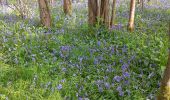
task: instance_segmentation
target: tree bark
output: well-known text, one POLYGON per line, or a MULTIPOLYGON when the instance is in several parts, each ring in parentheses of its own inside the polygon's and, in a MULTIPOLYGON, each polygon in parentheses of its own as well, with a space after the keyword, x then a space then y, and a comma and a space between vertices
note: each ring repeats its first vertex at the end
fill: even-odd
POLYGON ((110 25, 110 21, 109 12, 109 0, 101 0, 101 5, 100 10, 101 8, 100 13, 100 17, 102 21, 102 24, 106 25, 109 29, 110 25))
POLYGON ((2 0, 0 0, 0 5, 2 5, 2 0))
POLYGON ((112 26, 114 24, 116 15, 116 0, 113 0, 112 7, 112 13, 111 17, 110 26, 112 26))
POLYGON ((97 23, 97 19, 99 16, 100 11, 99 4, 99 2, 98 4, 99 0, 88 0, 88 21, 90 25, 93 25, 97 23))
POLYGON ((49 3, 48 3, 52 8, 54 5, 54 0, 49 0, 49 3))
POLYGON ((144 9, 144 0, 141 0, 141 6, 143 12, 144 9))
MULTIPOLYGON (((161 82, 160 93, 158 96, 157 100, 170 100, 170 52, 169 50, 168 62, 166 68, 164 72, 163 78, 161 82)), ((169 24, 169 44, 170 42, 170 22, 169 24)), ((170 46, 169 49, 170 51, 170 46)))
POLYGON ((141 0, 136 1, 138 2, 139 5, 141 2, 141 0))
POLYGON ((51 26, 51 20, 50 9, 49 11, 47 0, 38 0, 39 5, 40 15, 41 22, 45 27, 50 28, 51 26))
POLYGON ((96 24, 99 20, 100 24, 103 24, 108 27, 110 26, 109 11, 109 0, 88 0, 88 15, 89 19, 88 20, 90 25, 93 25, 96 24))
POLYGON ((135 4, 136 0, 131 0, 130 7, 130 15, 128 25, 128 29, 130 32, 134 31, 134 25, 135 11, 135 4))
POLYGON ((63 6, 64 12, 66 15, 71 15, 72 13, 72 1, 70 0, 65 0, 62 2, 64 2, 63 6))

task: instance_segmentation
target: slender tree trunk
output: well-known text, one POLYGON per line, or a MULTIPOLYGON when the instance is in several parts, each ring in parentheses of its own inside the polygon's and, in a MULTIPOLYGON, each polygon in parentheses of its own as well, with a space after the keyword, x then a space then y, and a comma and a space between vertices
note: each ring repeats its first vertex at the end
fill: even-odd
POLYGON ((144 9, 144 0, 141 0, 141 6, 143 12, 144 9))
POLYGON ((40 15, 41 22, 45 27, 50 28, 51 24, 51 20, 50 9, 49 11, 47 0, 38 0, 39 5, 40 15))
POLYGON ((116 0, 113 0, 112 9, 112 13, 111 17, 110 26, 112 26, 114 24, 116 15, 116 0))
POLYGON ((22 19, 26 19, 24 18, 28 17, 28 11, 27 7, 28 9, 27 5, 27 1, 23 0, 17 0, 17 5, 15 6, 19 8, 17 8, 19 12, 22 19))
POLYGON ((130 15, 128 25, 128 29, 130 32, 134 31, 134 25, 135 11, 135 4, 136 0, 131 0, 130 7, 130 15))
POLYGON ((66 15, 71 15, 72 13, 72 1, 70 0, 65 0, 62 2, 64 2, 63 6, 64 12, 66 15))
POLYGON ((139 6, 139 8, 140 6, 143 12, 144 6, 144 0, 138 0, 137 3, 139 6))
POLYGON ((2 0, 0 0, 0 5, 2 5, 2 0))
MULTIPOLYGON (((166 68, 164 72, 163 78, 161 82, 160 93, 158 96, 157 100, 170 100, 170 52, 169 50, 168 62, 166 68)), ((169 44, 170 42, 170 22, 169 24, 169 44)), ((170 51, 170 48, 169 49, 170 51)))

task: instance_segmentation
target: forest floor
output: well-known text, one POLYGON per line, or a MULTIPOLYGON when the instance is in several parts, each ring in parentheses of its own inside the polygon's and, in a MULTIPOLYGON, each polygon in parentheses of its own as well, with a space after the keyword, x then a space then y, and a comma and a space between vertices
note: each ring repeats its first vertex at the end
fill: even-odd
MULTIPOLYGON (((0 100, 78 100, 104 100, 140 100, 147 99, 154 100, 158 92, 160 84, 161 76, 167 62, 168 48, 168 23, 170 20, 170 4, 168 0, 160 0, 163 4, 152 2, 150 4, 146 5, 143 11, 137 5, 135 21, 135 31, 131 33, 126 30, 126 26, 128 21, 128 4, 118 2, 116 22, 117 27, 114 27, 110 30, 98 26, 94 28, 89 28, 87 22, 87 4, 75 4, 72 16, 65 16, 62 11, 62 6, 58 6, 51 9, 53 24, 51 29, 44 29, 39 23, 39 14, 36 10, 30 19, 21 20, 18 16, 16 12, 8 13, 1 13, 0 16, 0 100)), ((0 12, 4 12, 1 8, 0 12)))

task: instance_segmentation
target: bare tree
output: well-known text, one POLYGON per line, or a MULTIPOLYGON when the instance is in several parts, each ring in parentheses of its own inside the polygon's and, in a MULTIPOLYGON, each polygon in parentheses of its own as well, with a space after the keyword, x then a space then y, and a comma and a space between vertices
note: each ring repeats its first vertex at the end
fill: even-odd
POLYGON ((50 28, 51 24, 51 18, 50 11, 48 7, 48 3, 47 0, 38 0, 39 5, 40 15, 41 23, 46 27, 50 28))
POLYGON ((64 13, 68 15, 71 15, 72 13, 72 1, 70 0, 64 0, 63 9, 64 9, 64 13))
POLYGON ((135 11, 135 6, 136 0, 131 0, 130 7, 130 13, 128 25, 128 29, 130 32, 134 31, 134 25, 135 11))
MULTIPOLYGON (((158 96, 157 100, 170 100, 170 52, 169 50, 168 62, 166 68, 164 72, 163 78, 161 82, 160 93, 158 96)), ((169 24, 169 44, 170 42, 170 22, 169 24)), ((169 49, 170 51, 170 48, 169 49)))

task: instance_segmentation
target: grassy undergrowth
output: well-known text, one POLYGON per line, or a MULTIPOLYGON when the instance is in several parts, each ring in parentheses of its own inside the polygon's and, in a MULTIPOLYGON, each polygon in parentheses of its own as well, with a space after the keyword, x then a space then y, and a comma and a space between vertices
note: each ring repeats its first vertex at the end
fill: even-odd
MULTIPOLYGON (((85 24, 73 29, 64 27, 64 15, 60 15, 60 18, 55 18, 56 14, 52 16, 55 23, 50 31, 39 26, 33 26, 28 23, 28 21, 18 21, 14 24, 13 22, 6 23, 4 20, 0 20, 0 95, 0 99, 5 100, 60 100, 74 100, 78 99, 91 100, 135 100, 154 99, 159 87, 162 73, 167 61, 168 45, 168 39, 167 35, 168 31, 168 25, 166 22, 168 21, 170 12, 169 11, 163 12, 160 10, 155 11, 147 10, 143 12, 137 11, 135 22, 136 28, 135 32, 131 33, 127 32, 125 26, 121 26, 119 29, 108 30, 104 28, 88 28, 86 24, 85 24)), ((123 16, 116 19, 124 25, 126 25, 127 16, 123 16)))

